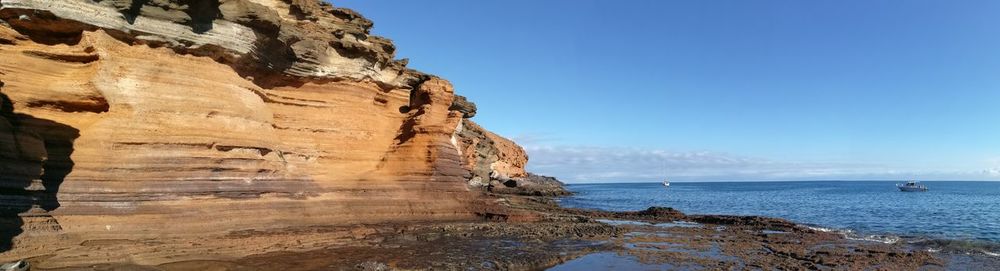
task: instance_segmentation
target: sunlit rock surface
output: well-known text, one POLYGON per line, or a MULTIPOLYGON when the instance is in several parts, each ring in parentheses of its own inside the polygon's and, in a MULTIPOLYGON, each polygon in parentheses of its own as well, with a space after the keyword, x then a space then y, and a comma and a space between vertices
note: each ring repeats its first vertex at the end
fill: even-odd
POLYGON ((351 236, 305 229, 285 234, 253 234, 266 230, 413 221, 475 220, 484 213, 478 189, 470 189, 471 179, 523 178, 527 157, 519 146, 470 122, 476 105, 456 96, 448 81, 405 68, 405 60, 394 60, 394 45, 387 39, 369 35, 372 22, 349 10, 312 0, 150 0, 0 0, 0 154, 1 260, 28 258, 42 259, 42 268, 126 261, 145 264, 204 258, 236 257, 273 251, 313 249, 343 242, 351 236))

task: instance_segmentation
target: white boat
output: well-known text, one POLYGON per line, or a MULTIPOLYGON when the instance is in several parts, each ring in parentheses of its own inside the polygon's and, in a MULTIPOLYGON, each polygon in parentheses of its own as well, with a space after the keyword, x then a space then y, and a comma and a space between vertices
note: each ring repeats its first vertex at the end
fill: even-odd
POLYGON ((915 181, 909 181, 905 183, 896 184, 897 188, 904 192, 924 192, 928 191, 928 187, 915 181))
POLYGON ((665 187, 669 187, 670 185, 669 180, 665 180, 662 183, 665 187))

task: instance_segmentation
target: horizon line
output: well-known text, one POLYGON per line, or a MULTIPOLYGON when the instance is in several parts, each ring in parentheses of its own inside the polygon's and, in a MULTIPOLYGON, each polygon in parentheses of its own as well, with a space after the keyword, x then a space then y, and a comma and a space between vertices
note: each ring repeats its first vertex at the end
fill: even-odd
MULTIPOLYGON (((709 181, 671 181, 671 183, 729 183, 752 182, 832 182, 893 182, 908 181, 904 179, 883 179, 861 180, 842 180, 820 179, 816 179, 814 180, 731 180, 709 181)), ((643 184, 662 183, 659 181, 631 181, 627 182, 564 182, 564 184, 643 184)), ((949 180, 940 179, 936 180, 918 180, 918 182, 1000 182, 1000 180, 949 180)))

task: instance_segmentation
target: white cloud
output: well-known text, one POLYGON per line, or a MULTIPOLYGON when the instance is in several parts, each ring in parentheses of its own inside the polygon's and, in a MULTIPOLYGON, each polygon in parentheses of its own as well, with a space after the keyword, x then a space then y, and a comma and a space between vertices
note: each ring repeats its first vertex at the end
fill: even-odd
POLYGON ((817 180, 821 179, 840 180, 905 179, 915 178, 924 179, 957 179, 961 180, 994 179, 1000 178, 1000 168, 982 172, 936 171, 872 164, 833 162, 810 162, 780 161, 714 152, 678 152, 629 148, 598 147, 588 146, 541 146, 529 144, 526 148, 530 157, 528 169, 536 173, 555 176, 569 182, 631 182, 656 181, 668 176, 671 180, 690 181, 793 180, 817 180))

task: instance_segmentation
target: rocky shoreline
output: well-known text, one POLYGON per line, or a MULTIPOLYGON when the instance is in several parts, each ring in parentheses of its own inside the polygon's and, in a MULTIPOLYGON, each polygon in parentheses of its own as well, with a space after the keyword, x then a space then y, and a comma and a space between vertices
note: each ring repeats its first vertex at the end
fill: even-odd
POLYGON ((447 80, 406 67, 391 40, 371 34, 373 22, 353 11, 316 0, 139 1, 59 0, 0 0, 0 97, 0 261, 28 260, 34 270, 539 270, 603 255, 657 267, 700 269, 850 269, 908 270, 948 268, 942 256, 904 245, 856 241, 775 218, 684 214, 666 207, 632 212, 611 212, 560 208, 553 198, 570 194, 557 179, 527 173, 528 156, 523 147, 474 123, 477 105, 461 96, 447 80))
POLYGON ((263 253, 240 258, 217 258, 189 259, 150 266, 115 263, 72 267, 51 270, 317 270, 541 270, 566 264, 570 270, 576 264, 600 264, 611 259, 632 261, 636 267, 694 270, 748 270, 769 269, 792 270, 941 270, 954 269, 947 254, 936 254, 915 246, 853 240, 836 233, 812 229, 782 219, 752 216, 688 215, 670 208, 656 207, 634 212, 613 212, 561 208, 548 196, 488 193, 488 198, 514 210, 503 213, 483 214, 481 222, 437 222, 393 223, 347 227, 313 227, 308 229, 232 234, 226 242, 272 235, 315 233, 344 236, 335 242, 328 242, 313 249, 263 253))

